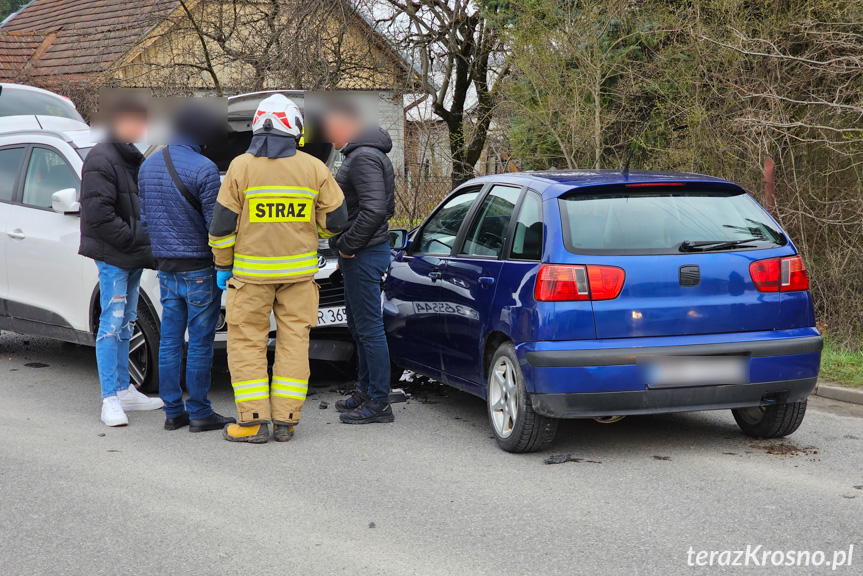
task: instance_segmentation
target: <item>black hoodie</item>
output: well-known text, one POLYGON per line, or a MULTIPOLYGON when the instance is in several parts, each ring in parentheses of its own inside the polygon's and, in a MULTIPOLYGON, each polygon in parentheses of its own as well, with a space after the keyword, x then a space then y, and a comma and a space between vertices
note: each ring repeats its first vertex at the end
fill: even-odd
POLYGON ((345 146, 342 151, 345 157, 336 177, 337 182, 343 190, 348 213, 348 229, 335 239, 338 250, 346 254, 351 255, 368 246, 374 246, 387 242, 388 221, 394 214, 395 200, 394 168, 386 154, 392 150, 392 139, 383 128, 373 128, 363 133, 356 141, 345 146))

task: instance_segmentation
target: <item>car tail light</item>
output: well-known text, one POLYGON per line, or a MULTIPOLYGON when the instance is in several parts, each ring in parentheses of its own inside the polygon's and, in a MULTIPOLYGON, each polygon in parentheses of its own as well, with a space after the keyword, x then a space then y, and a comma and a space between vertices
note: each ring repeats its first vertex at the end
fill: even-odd
POLYGON ((801 257, 797 255, 792 257, 775 258, 757 261, 750 264, 750 274, 757 289, 762 292, 784 292, 809 290, 808 276, 801 257))
POLYGON ((608 266, 580 266, 548 264, 541 266, 538 274, 535 289, 535 300, 540 301, 608 300, 616 298, 621 292, 625 278, 625 272, 620 268, 608 266))

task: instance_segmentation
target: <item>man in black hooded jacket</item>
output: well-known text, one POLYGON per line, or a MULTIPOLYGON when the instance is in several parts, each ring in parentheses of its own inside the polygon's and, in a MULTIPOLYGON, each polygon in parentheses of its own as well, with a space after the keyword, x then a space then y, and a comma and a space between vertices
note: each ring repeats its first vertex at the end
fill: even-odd
POLYGON ((107 426, 121 426, 129 424, 126 412, 136 410, 154 410, 163 407, 163 402, 157 398, 150 398, 138 392, 130 382, 129 363, 130 343, 136 320, 140 281, 143 269, 154 267, 149 238, 141 224, 137 182, 138 171, 144 158, 132 142, 141 142, 146 128, 146 108, 132 99, 114 103, 109 112, 108 141, 97 144, 87 155, 82 169, 81 206, 81 235, 79 253, 96 261, 99 277, 101 312, 96 342, 97 366, 101 385, 102 403, 101 419, 107 426))
POLYGON ((393 216, 395 189, 393 167, 387 155, 392 149, 392 139, 386 131, 378 127, 361 129, 358 113, 349 107, 332 113, 327 121, 328 135, 345 156, 336 178, 345 195, 349 221, 347 229, 330 243, 339 254, 339 265, 344 278, 347 322, 357 347, 358 359, 358 386, 350 397, 336 404, 342 422, 356 424, 394 421, 394 416, 388 401, 390 389, 390 363, 382 316, 380 282, 390 262, 390 248, 388 244, 388 220, 393 216))

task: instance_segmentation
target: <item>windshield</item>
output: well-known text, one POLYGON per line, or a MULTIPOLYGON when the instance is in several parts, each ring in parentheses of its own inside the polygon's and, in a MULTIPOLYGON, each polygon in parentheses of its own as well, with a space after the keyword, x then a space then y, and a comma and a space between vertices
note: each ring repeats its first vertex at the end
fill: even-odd
POLYGON ((785 244, 787 240, 762 208, 747 194, 733 190, 687 190, 657 189, 647 192, 617 190, 591 195, 570 195, 559 200, 563 222, 564 241, 569 251, 581 254, 610 254, 627 255, 650 254, 676 254, 681 252, 761 249, 785 244))
POLYGON ((6 86, 0 92, 0 116, 31 115, 39 115, 54 116, 83 121, 82 117, 71 102, 61 97, 31 90, 25 90, 17 89, 6 86))

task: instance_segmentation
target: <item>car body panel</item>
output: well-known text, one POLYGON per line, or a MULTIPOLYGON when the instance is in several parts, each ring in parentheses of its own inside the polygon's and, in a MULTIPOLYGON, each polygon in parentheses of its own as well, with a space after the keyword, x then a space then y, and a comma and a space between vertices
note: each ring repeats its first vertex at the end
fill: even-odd
POLYGON ((446 374, 465 382, 467 386, 479 387, 483 377, 481 364, 475 361, 477 357, 481 357, 483 344, 483 334, 487 333, 487 327, 491 319, 490 314, 503 264, 501 260, 466 257, 452 257, 444 259, 445 265, 441 282, 441 293, 440 297, 443 309, 438 313, 443 316, 444 329, 448 354, 444 368, 446 374))
POLYGON ((441 303, 441 281, 432 279, 429 274, 442 274, 445 263, 441 258, 434 256, 414 256, 401 252, 391 262, 387 275, 383 308, 384 321, 392 354, 401 357, 411 357, 416 364, 431 370, 440 370, 442 359, 441 355, 447 338, 444 314, 438 313, 434 306, 441 303))
MULTIPOLYGON (((594 408, 574 409, 566 395, 627 393, 627 413, 660 412, 665 401, 670 411, 759 405, 765 395, 782 394, 805 397, 811 390, 819 371, 821 338, 815 326, 810 292, 764 293, 754 287, 748 265, 755 260, 796 255, 798 250, 785 234, 785 245, 719 252, 637 256, 622 256, 574 254, 564 246, 559 198, 563 195, 592 192, 625 183, 682 182, 742 192, 734 183, 703 175, 643 172, 579 171, 571 172, 505 174, 476 178, 462 186, 506 184, 531 188, 543 197, 544 233, 542 263, 614 265, 624 269, 627 275, 621 295, 612 300, 552 302, 535 302, 534 288, 540 263, 500 259, 495 261, 495 290, 489 306, 479 305, 473 283, 484 266, 450 255, 445 257, 444 278, 451 281, 438 295, 440 305, 458 304, 478 310, 477 318, 443 317, 459 331, 434 352, 440 355, 440 364, 429 361, 415 345, 423 336, 404 330, 404 308, 392 305, 390 289, 397 280, 400 300, 410 300, 418 289, 407 277, 388 278, 385 287, 386 324, 394 361, 482 397, 487 393, 483 367, 485 344, 494 334, 513 341, 529 394, 545 397, 545 416, 578 417, 614 414, 594 408), (728 354, 744 358, 750 382, 741 388, 706 386, 716 391, 683 392, 693 387, 651 389, 635 357, 639 350, 652 357, 665 355, 728 354), (591 354, 619 350, 627 351, 628 361, 569 365, 532 365, 536 353, 591 354), (681 265, 699 265, 702 280, 696 287, 681 287, 678 276, 681 265), (639 412, 638 401, 643 402, 644 412, 639 412), (691 398, 689 407, 680 398, 691 398), (555 412, 551 407, 558 406, 565 412, 555 412)), ((394 267, 410 253, 411 247, 396 252, 394 267)), ((461 225, 460 237, 476 210, 474 206, 461 225)), ((777 222, 765 214, 765 218, 781 230, 777 222)), ((412 234, 415 240, 423 225, 412 234)))

